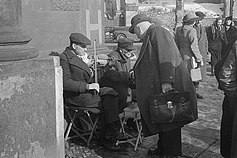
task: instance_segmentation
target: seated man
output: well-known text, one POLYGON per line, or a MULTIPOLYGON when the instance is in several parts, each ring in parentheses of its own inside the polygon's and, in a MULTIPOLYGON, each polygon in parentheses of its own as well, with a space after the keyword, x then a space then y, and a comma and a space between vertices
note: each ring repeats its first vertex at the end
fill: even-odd
MULTIPOLYGON (((70 46, 66 48, 62 54, 60 54, 60 63, 62 67, 63 71, 63 94, 65 103, 69 105, 76 106, 86 106, 84 107, 90 106, 92 107, 99 104, 103 110, 103 126, 105 130, 101 133, 109 133, 115 136, 116 132, 114 130, 115 122, 119 121, 118 112, 117 94, 114 90, 114 94, 110 95, 106 95, 105 92, 101 91, 100 87, 98 83, 93 83, 94 79, 92 73, 89 68, 91 61, 87 57, 86 50, 86 46, 91 44, 90 40, 82 34, 78 33, 72 33, 69 38, 70 40, 70 46), (98 93, 94 93, 95 90, 98 93)), ((115 141, 106 140, 104 134, 102 139, 104 142, 104 146, 111 150, 119 150, 119 146, 115 146, 115 141)))
POLYGON ((119 96, 119 113, 123 112, 124 108, 127 108, 126 104, 127 100, 129 84, 130 79, 131 76, 129 70, 129 60, 134 57, 135 57, 135 54, 131 52, 136 49, 133 45, 133 40, 132 40, 128 38, 120 38, 118 41, 118 45, 116 50, 112 52, 108 55, 110 59, 109 60, 108 64, 105 66, 109 65, 110 67, 106 69, 105 67, 105 73, 101 79, 100 80, 100 85, 113 88, 118 94, 119 96))

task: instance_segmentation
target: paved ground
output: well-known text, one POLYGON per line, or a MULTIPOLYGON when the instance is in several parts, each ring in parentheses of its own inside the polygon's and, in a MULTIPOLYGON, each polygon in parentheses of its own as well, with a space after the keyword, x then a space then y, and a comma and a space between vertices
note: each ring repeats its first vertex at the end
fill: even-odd
MULTIPOLYGON (((221 105, 223 98, 223 93, 217 89, 217 85, 215 77, 209 75, 210 73, 208 72, 208 79, 206 83, 202 83, 200 87, 200 92, 204 95, 204 99, 198 99, 198 105, 199 119, 196 121, 184 127, 182 131, 183 154, 193 158, 221 158, 219 151, 219 136, 221 113, 221 105)), ((71 149, 69 150, 71 155, 70 157, 79 158, 92 157, 115 158, 147 158, 147 150, 151 147, 155 146, 158 139, 157 135, 143 139, 143 143, 139 146, 137 151, 132 150, 135 149, 129 144, 125 144, 119 145, 124 149, 120 152, 111 152, 107 151, 100 147, 95 144, 91 149, 91 150, 86 147, 79 145, 71 144, 71 149)))

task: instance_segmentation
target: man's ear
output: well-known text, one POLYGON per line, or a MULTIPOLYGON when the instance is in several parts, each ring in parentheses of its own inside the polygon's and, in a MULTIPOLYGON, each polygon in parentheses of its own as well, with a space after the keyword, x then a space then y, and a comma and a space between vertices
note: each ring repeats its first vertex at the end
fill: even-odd
POLYGON ((76 48, 75 43, 72 43, 72 48, 75 49, 76 48))

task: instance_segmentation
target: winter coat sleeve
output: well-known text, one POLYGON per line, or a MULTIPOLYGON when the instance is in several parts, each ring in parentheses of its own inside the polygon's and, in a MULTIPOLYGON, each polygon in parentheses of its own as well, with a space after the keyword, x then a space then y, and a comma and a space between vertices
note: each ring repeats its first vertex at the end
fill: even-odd
POLYGON ((70 67, 69 63, 67 59, 66 55, 62 54, 60 56, 60 63, 62 67, 63 71, 63 90, 74 92, 82 92, 82 93, 86 91, 86 84, 88 84, 84 81, 77 81, 72 79, 70 67))
POLYGON ((120 82, 127 82, 129 78, 130 75, 129 72, 123 71, 119 71, 112 69, 111 69, 107 71, 106 73, 107 79, 108 77, 111 81, 120 82))
POLYGON ((175 79, 175 68, 180 64, 181 58, 179 51, 176 45, 175 41, 173 37, 168 30, 162 27, 156 27, 153 32, 151 32, 150 36, 150 41, 153 48, 154 53, 158 55, 155 56, 157 56, 159 64, 159 68, 158 69, 161 82, 162 83, 174 83, 175 79))
POLYGON ((190 30, 188 36, 191 48, 192 51, 197 61, 198 62, 202 61, 202 56, 199 50, 198 44, 198 40, 196 31, 194 28, 190 30))

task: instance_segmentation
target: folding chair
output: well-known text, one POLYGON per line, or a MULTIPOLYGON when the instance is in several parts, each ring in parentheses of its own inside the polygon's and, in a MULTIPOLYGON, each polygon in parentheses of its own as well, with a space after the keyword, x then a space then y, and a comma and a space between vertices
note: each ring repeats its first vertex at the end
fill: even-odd
POLYGON ((96 130, 98 127, 97 125, 101 112, 98 105, 98 107, 92 106, 94 107, 71 106, 64 104, 65 113, 67 116, 69 120, 69 122, 67 126, 65 131, 64 136, 65 141, 67 141, 67 140, 79 137, 80 138, 89 146, 92 138, 95 135, 93 134, 97 134, 96 130), (78 126, 75 122, 76 118, 78 118, 80 123, 78 126), (75 135, 69 137, 69 135, 72 130, 75 134, 75 135))
MULTIPOLYGON (((142 127, 140 119, 141 119, 140 112, 138 107, 137 104, 134 108, 128 107, 127 107, 123 110, 125 111, 120 114, 119 115, 121 126, 121 132, 126 136, 128 136, 128 139, 126 140, 117 140, 116 144, 119 145, 117 144, 125 143, 129 143, 134 146, 134 150, 136 151, 139 144, 142 143, 142 127), (128 118, 132 118, 135 121, 137 130, 138 132, 137 136, 133 136, 127 133, 127 132, 124 126, 125 126, 127 122, 126 122, 128 118)), ((136 104, 135 102, 134 104, 136 104)))

